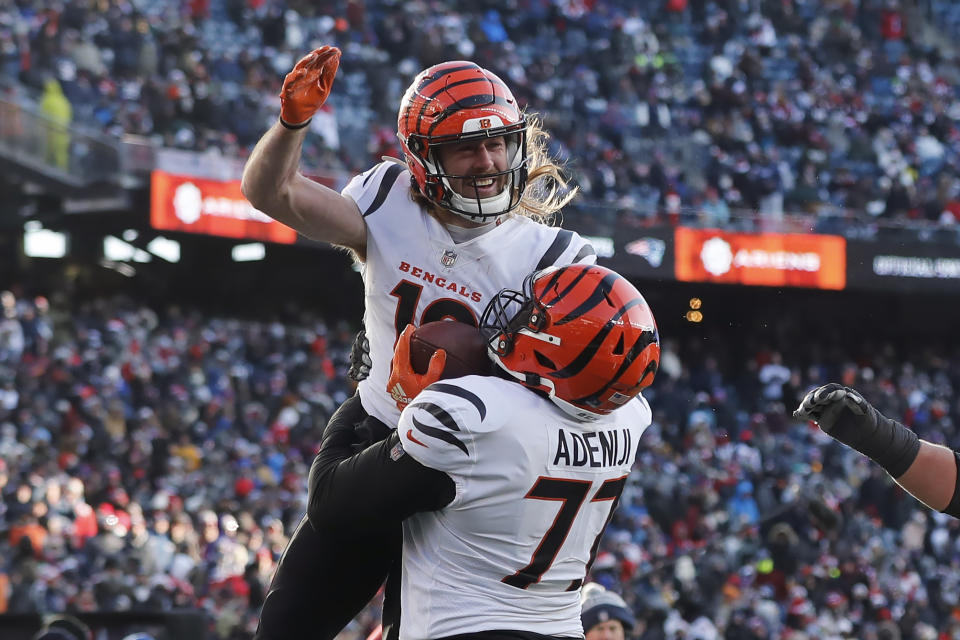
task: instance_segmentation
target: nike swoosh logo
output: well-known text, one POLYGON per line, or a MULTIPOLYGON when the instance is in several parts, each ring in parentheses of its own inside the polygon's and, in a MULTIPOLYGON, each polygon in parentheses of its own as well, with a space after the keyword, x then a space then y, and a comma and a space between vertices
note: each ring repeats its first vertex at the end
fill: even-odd
POLYGON ((417 444, 426 448, 430 448, 428 446, 418 440, 414 437, 412 428, 410 428, 406 434, 408 439, 413 442, 417 444))

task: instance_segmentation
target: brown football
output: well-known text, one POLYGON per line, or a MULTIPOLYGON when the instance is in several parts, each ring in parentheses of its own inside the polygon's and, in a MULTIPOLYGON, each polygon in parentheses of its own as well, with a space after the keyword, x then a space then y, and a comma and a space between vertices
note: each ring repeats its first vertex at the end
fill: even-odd
POLYGON ((416 329, 410 340, 410 356, 412 369, 419 374, 426 373, 431 356, 438 349, 443 349, 446 353, 446 362, 441 378, 446 379, 472 375, 488 375, 491 370, 491 362, 487 354, 487 346, 478 328, 471 325, 455 321, 442 320, 424 324, 416 329))

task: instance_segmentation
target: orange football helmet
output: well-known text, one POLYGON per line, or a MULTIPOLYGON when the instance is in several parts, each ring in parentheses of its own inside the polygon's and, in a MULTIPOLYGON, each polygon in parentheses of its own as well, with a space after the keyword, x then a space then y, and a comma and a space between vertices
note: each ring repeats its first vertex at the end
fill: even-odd
POLYGON ((402 98, 398 116, 398 134, 408 167, 419 190, 428 200, 452 212, 475 222, 491 221, 515 208, 520 202, 527 183, 526 150, 527 122, 509 88, 493 73, 467 61, 450 61, 431 67, 419 73, 402 98), (483 176, 466 176, 446 173, 436 153, 437 145, 505 136, 508 166, 506 170, 483 176), (450 178, 474 181, 508 175, 503 191, 496 195, 486 198, 462 196, 451 187, 450 178))
POLYGON ((623 405, 652 383, 659 365, 660 353, 659 336, 653 314, 643 297, 631 283, 615 272, 597 265, 573 264, 534 272, 525 279, 522 292, 504 289, 487 306, 481 320, 481 329, 487 334, 489 355, 502 369, 528 387, 542 391, 565 412, 583 421, 595 420, 623 405))

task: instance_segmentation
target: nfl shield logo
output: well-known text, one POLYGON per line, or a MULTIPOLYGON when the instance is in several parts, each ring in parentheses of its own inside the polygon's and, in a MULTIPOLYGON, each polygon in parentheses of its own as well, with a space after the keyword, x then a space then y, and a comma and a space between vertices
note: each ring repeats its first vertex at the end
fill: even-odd
POLYGON ((455 263, 457 258, 457 254, 452 250, 445 250, 440 260, 442 265, 446 267, 452 267, 455 263))

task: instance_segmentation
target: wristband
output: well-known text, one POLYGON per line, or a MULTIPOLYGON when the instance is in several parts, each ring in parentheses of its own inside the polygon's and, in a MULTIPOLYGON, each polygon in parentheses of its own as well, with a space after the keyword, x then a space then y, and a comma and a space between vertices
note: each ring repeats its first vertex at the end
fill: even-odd
POLYGON ((867 410, 873 413, 876 426, 872 433, 867 437, 862 438, 853 447, 873 460, 886 470, 894 478, 899 478, 912 465, 918 454, 920 447, 919 438, 914 432, 895 420, 887 418, 872 407, 867 410))
POLYGON ((283 120, 282 116, 279 120, 282 126, 289 130, 298 130, 303 128, 307 126, 312 122, 312 117, 303 122, 298 124, 290 124, 283 120))

